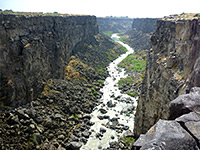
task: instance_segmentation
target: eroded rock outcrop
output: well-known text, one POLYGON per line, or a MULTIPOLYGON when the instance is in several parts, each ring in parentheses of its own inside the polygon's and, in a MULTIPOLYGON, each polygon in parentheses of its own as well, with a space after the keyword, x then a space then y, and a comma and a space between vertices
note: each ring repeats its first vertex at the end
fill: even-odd
POLYGON ((192 88, 190 93, 188 94, 184 94, 179 96, 174 100, 170 102, 170 119, 174 119, 172 120, 159 120, 145 135, 141 134, 138 140, 134 143, 133 148, 135 150, 139 149, 142 150, 153 149, 176 150, 182 149, 185 150, 198 150, 200 146, 200 127, 199 129, 200 121, 200 107, 199 102, 200 92, 200 88, 196 87, 192 88))
POLYGON ((131 29, 132 20, 134 19, 128 18, 103 18, 99 17, 98 19, 97 17, 97 21, 99 26, 99 31, 102 32, 106 32, 119 33, 123 33, 129 30, 130 29, 131 29))
MULTIPOLYGON (((102 94, 99 89, 103 86, 103 80, 107 77, 106 66, 119 55, 125 52, 123 48, 118 44, 116 44, 98 33, 98 29, 96 23, 96 18, 92 16, 70 16, 55 14, 52 16, 47 16, 39 14, 29 13, 22 13, 25 15, 5 15, 1 14, 2 23, 0 33, 3 37, 0 40, 0 74, 1 99, 0 100, 0 145, 1 149, 68 149, 80 149, 81 146, 86 143, 88 138, 91 133, 89 129, 93 124, 90 120, 90 114, 95 106, 99 105, 99 100, 102 94), (21 30, 29 32, 25 35, 21 30), (17 107, 8 107, 10 106, 19 106, 17 107), (10 74, 12 78, 8 78, 10 74), (44 81, 44 86, 41 85, 44 81)), ((13 12, 12 14, 22 14, 13 12)))
POLYGON ((1 13, 0 16, 0 77, 0 105, 18 106, 29 102, 41 92, 42 87, 42 82, 50 78, 56 78, 60 79, 64 78, 65 65, 69 60, 73 48, 79 43, 84 41, 90 37, 96 35, 98 32, 98 28, 95 16, 43 16, 11 15, 1 13))
POLYGON ((152 149, 165 150, 198 150, 198 148, 197 144, 193 138, 186 130, 182 128, 180 124, 175 121, 160 120, 145 134, 147 135, 141 135, 139 139, 134 143, 134 147, 133 150, 148 150, 152 149))
POLYGON ((156 23, 158 19, 156 18, 135 18, 134 20, 133 18, 132 29, 128 31, 123 35, 123 39, 133 48, 134 48, 135 52, 137 52, 150 49, 151 47, 150 43, 149 43, 151 35, 155 32, 156 27, 156 23))
POLYGON ((156 23, 158 19, 159 18, 135 18, 134 20, 133 18, 132 29, 136 29, 138 31, 142 31, 144 33, 149 33, 154 32, 156 27, 156 23))
POLYGON ((150 127, 156 123, 160 119, 168 119, 169 115, 169 102, 173 100, 178 96, 182 94, 190 92, 191 87, 199 86, 199 77, 200 41, 200 21, 198 18, 188 19, 178 19, 173 17, 171 18, 166 18, 159 20, 158 19, 156 32, 152 35, 151 40, 152 49, 149 52, 148 57, 145 78, 144 76, 142 91, 139 100, 135 120, 135 124, 134 133, 137 138, 141 133, 146 133, 150 127))

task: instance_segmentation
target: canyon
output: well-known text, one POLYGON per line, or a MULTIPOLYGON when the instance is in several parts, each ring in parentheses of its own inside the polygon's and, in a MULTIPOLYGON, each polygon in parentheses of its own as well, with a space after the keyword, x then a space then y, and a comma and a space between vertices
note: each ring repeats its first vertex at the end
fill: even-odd
POLYGON ((52 78, 63 79, 64 77, 65 64, 68 63, 72 52, 75 45, 98 33, 98 28, 95 16, 68 16, 64 17, 60 16, 39 16, 7 15, 1 14, 0 19, 1 24, 0 27, 0 33, 1 37, 0 41, 1 49, 0 61, 1 71, 1 78, 0 82, 1 86, 1 100, 5 105, 16 106, 22 105, 32 101, 42 89, 42 85, 41 83, 48 79, 52 78))
POLYGON ((194 17, 176 16, 170 16, 159 20, 157 23, 157 29, 151 37, 151 42, 152 48, 149 52, 147 59, 147 65, 145 74, 136 112, 134 126, 134 133, 137 138, 140 134, 139 140, 135 143, 135 149, 142 149, 159 148, 168 149, 199 149, 199 137, 196 137, 196 134, 199 134, 199 128, 193 124, 189 127, 187 125, 187 119, 193 122, 199 123, 199 119, 194 119, 190 113, 194 113, 193 115, 199 115, 199 101, 198 88, 193 87, 199 87, 199 61, 200 55, 199 50, 200 46, 199 35, 200 37, 199 19, 194 17), (195 134, 191 128, 197 131, 195 134), (169 121, 169 120, 177 119, 174 121, 169 121), (184 133, 184 139, 181 133, 184 133), (195 110, 190 108, 195 107, 195 110), (188 141, 192 142, 189 145, 188 141), (192 105, 188 105, 189 102, 192 105), (172 129, 173 127, 178 129, 172 129), (176 144, 178 143, 184 143, 182 144, 176 144))
POLYGON ((95 16, 79 15, 47 14, 13 13, 7 14, 1 11, 0 16, 0 133, 0 143, 1 149, 57 149, 68 150, 87 149, 91 148, 112 150, 119 149, 130 149, 139 150, 156 148, 169 150, 174 149, 199 149, 200 142, 199 133, 199 111, 200 61, 200 22, 198 16, 191 14, 188 18, 187 14, 171 16, 162 18, 138 18, 134 19, 124 18, 96 18, 95 16), (124 43, 126 43, 132 47, 137 55, 142 54, 144 61, 146 58, 146 68, 138 87, 140 92, 138 97, 134 98, 123 93, 117 87, 119 78, 135 75, 117 66, 121 60, 134 51, 124 43), (122 134, 128 139, 137 139, 133 146, 130 140, 127 145, 122 134), (121 110, 121 107, 126 107, 128 111, 121 110), (137 108, 134 110, 137 98, 137 108), (114 37, 115 43, 109 36, 114 37), (115 34, 117 31, 121 37, 115 34))
POLYGON ((105 79, 108 75, 106 69, 109 63, 126 51, 123 47, 106 38, 98 32, 98 27, 95 16, 50 15, 22 13, 5 14, 3 11, 1 14, 1 30, 0 51, 1 55, 0 59, 1 75, 0 81, 1 85, 0 118, 0 135, 1 133, 0 144, 2 149, 55 149, 60 148, 71 149, 79 147, 81 143, 86 143, 90 134, 89 129, 93 124, 90 120, 90 114, 95 106, 99 104, 98 100, 102 94, 100 90, 105 79))

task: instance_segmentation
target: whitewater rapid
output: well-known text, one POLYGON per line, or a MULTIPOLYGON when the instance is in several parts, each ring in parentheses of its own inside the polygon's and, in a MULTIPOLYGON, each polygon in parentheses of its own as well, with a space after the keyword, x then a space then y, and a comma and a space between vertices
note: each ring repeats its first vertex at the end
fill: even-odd
POLYGON ((103 149, 109 147, 109 143, 112 142, 117 141, 119 137, 123 135, 123 133, 127 131, 128 127, 128 130, 133 131, 134 119, 134 108, 136 108, 137 103, 135 98, 132 97, 126 94, 122 94, 119 89, 117 84, 118 82, 121 78, 125 78, 127 75, 124 69, 119 67, 118 66, 119 63, 130 54, 134 52, 134 50, 128 45, 124 43, 119 40, 120 37, 116 34, 113 34, 111 38, 116 42, 120 44, 126 48, 127 52, 119 57, 117 59, 110 63, 107 69, 109 73, 109 77, 107 77, 104 83, 104 85, 101 91, 103 94, 100 100, 101 104, 97 106, 91 114, 91 119, 90 121, 94 123, 90 130, 92 133, 89 138, 86 144, 81 147, 81 150, 94 150, 103 149), (115 129, 112 125, 112 123, 117 123, 117 127, 115 129), (114 107, 109 107, 108 103, 112 103, 114 107), (99 134, 103 135, 99 138, 98 136, 99 134), (101 109, 105 110, 107 111, 101 111, 103 110, 101 109), (122 130, 125 128, 126 130, 122 130))

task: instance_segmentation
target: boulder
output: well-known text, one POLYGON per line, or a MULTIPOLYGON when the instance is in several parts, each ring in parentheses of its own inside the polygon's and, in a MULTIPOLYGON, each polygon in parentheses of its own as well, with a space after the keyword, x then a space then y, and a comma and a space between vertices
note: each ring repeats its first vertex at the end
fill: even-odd
POLYGON ((180 124, 176 121, 159 120, 146 134, 146 135, 141 134, 139 138, 133 145, 132 149, 135 150, 139 150, 137 149, 144 150, 148 150, 152 149, 161 150, 198 150, 198 148, 197 144, 195 140, 186 130, 182 128, 180 124))
POLYGON ((116 105, 117 104, 113 104, 112 101, 113 100, 111 100, 107 102, 107 106, 110 107, 115 107, 116 105))
POLYGON ((195 87, 193 88, 192 88, 189 94, 184 94, 179 96, 174 100, 170 102, 170 114, 169 119, 171 119, 173 120, 180 116, 184 114, 186 114, 190 112, 199 112, 200 108, 200 89, 199 87, 195 87))
POLYGON ((90 134, 90 132, 88 131, 84 131, 82 134, 82 136, 86 137, 84 138, 89 138, 90 134))
POLYGON ((99 110, 102 114, 106 114, 107 112, 105 109, 101 108, 99 110))
POLYGON ((191 113, 183 115, 175 120, 180 123, 181 123, 184 128, 195 138, 198 143, 199 146, 200 144, 200 114, 199 114, 192 112, 191 113))
POLYGON ((102 127, 100 127, 100 131, 101 133, 105 133, 106 131, 106 129, 102 127))
POLYGON ((71 150, 79 150, 82 145, 78 142, 73 142, 75 141, 71 142, 70 142, 69 146, 67 148, 71 150))

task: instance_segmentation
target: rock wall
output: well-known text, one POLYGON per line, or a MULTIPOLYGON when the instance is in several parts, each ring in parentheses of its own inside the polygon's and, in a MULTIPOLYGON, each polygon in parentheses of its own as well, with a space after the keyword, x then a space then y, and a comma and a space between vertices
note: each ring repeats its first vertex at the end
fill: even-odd
POLYGON ((98 19, 97 17, 97 21, 99 26, 99 31, 102 32, 106 32, 119 33, 123 33, 131 29, 131 27, 133 19, 127 18, 103 18, 99 17, 98 19))
POLYGON ((0 105, 18 106, 26 103, 38 95, 42 88, 42 82, 50 78, 64 78, 64 68, 70 57, 73 48, 79 43, 98 33, 98 26, 96 21, 96 17, 92 16, 33 16, 0 14, 0 77, 0 105))
POLYGON ((150 40, 151 35, 155 32, 156 28, 156 23, 158 19, 156 18, 137 18, 138 19, 133 19, 132 26, 132 28, 124 34, 123 39, 124 40, 133 48, 134 48, 135 52, 138 52, 143 50, 147 50, 151 48, 151 46, 149 42, 150 40))
POLYGON ((199 150, 200 146, 200 131, 199 127, 200 123, 200 117, 199 113, 200 105, 200 88, 198 87, 193 87, 190 92, 189 94, 185 94, 178 96, 175 100, 171 101, 169 105, 170 109, 170 115, 169 120, 162 120, 160 119, 155 125, 151 127, 145 135, 141 134, 139 138, 133 145, 132 149, 135 150, 157 149, 174 150, 199 150))
POLYGON ((149 33, 154 32, 156 27, 156 23, 158 19, 159 18, 135 18, 134 20, 133 18, 132 29, 136 29, 138 31, 142 31, 144 33, 149 33))
POLYGON ((149 128, 153 125, 160 119, 168 119, 169 115, 169 102, 171 101, 181 94, 188 93, 192 87, 196 86, 199 87, 200 85, 200 50, 200 20, 196 18, 197 19, 187 19, 166 18, 160 19, 157 23, 157 27, 156 32, 152 35, 151 40, 152 49, 149 52, 147 61, 146 72, 143 82, 141 95, 140 95, 138 104, 136 112, 134 127, 134 133, 137 138, 141 133, 146 133, 149 128))

